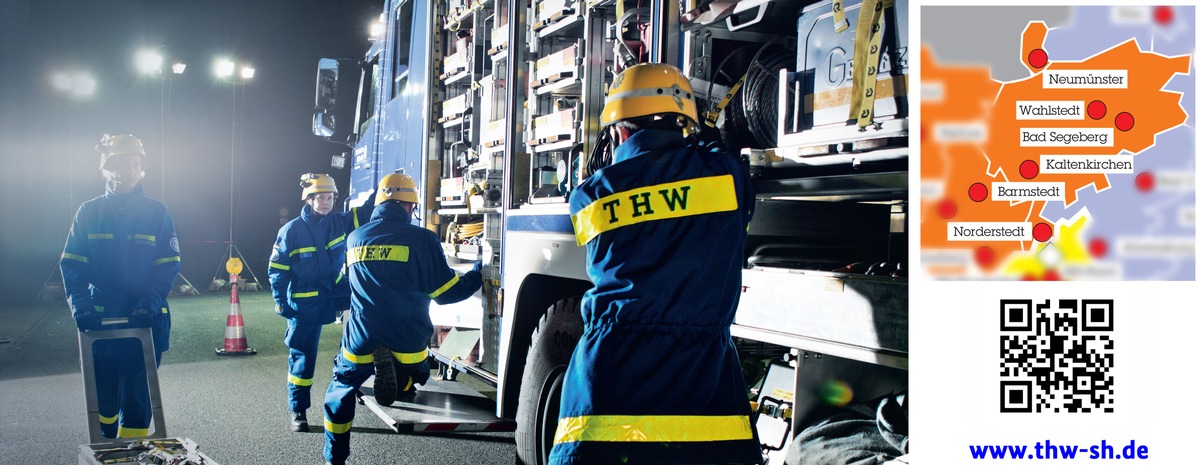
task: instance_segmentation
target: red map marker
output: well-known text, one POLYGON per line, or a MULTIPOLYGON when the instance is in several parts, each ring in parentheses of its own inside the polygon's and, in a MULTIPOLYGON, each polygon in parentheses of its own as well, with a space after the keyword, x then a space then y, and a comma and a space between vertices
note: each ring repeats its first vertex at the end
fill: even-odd
POLYGON ((988 194, 988 190, 987 186, 982 183, 976 183, 970 185, 968 193, 970 199, 976 202, 981 202, 987 198, 988 194))
POLYGON ((1088 116, 1094 120, 1099 120, 1103 118, 1106 114, 1107 110, 1106 105, 1102 101, 1098 100, 1093 100, 1088 104, 1087 108, 1087 112, 1088 116))
POLYGON ((1031 51, 1028 56, 1028 60, 1030 65, 1034 68, 1038 69, 1042 68, 1046 65, 1048 61, 1048 57, 1046 53, 1043 49, 1038 48, 1031 51))
POLYGON ((1133 115, 1127 112, 1120 112, 1116 117, 1114 123, 1116 128, 1121 131, 1128 131, 1133 128, 1134 124, 1134 119, 1133 115))
POLYGON ((1039 168, 1037 162, 1030 160, 1025 160, 1020 164, 1019 171, 1020 175, 1025 179, 1032 179, 1037 176, 1039 172, 1039 168))
POLYGON ((957 207, 955 203, 952 199, 944 199, 938 203, 937 208, 939 215, 944 219, 948 220, 954 217, 957 212, 957 207))
POLYGON ((1046 242, 1053 236, 1053 228, 1049 223, 1037 223, 1033 228, 1033 238, 1039 242, 1046 242))

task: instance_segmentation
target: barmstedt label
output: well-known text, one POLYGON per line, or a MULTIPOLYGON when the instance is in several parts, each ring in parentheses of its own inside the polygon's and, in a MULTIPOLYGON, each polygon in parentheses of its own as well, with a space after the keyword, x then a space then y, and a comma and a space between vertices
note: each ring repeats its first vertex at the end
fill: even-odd
POLYGON ((1054 174, 1058 173, 1067 174, 1123 173, 1134 173, 1134 157, 1130 155, 1040 155, 1039 172, 1043 174, 1054 174))
POLYGON ((1032 239, 1032 228, 1031 223, 1025 222, 952 222, 947 224, 947 241, 1028 241, 1032 239))
POLYGON ((1016 120, 1084 120, 1084 101, 1035 101, 1021 100, 1016 102, 1016 120))
POLYGON ((1113 128, 1020 128, 1020 147, 1111 147, 1113 143, 1113 128))
POLYGON ((1064 199, 1065 183, 1061 182, 993 182, 992 187, 991 200, 996 201, 1060 201, 1064 199))
POLYGON ((1049 69, 1042 72, 1043 89, 1124 89, 1128 87, 1128 71, 1123 69, 1103 70, 1057 70, 1049 69))

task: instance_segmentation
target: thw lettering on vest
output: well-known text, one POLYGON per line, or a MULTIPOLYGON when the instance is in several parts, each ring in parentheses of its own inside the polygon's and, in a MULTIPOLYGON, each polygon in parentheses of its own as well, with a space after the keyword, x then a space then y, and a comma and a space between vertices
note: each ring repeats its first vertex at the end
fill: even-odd
POLYGON ((637 223, 736 210, 739 206, 732 175, 710 176, 643 187, 616 193, 598 199, 571 216, 578 244, 582 246, 601 233, 637 223))
POLYGON ((366 261, 388 261, 407 262, 409 257, 409 250, 407 246, 385 245, 378 246, 361 246, 352 248, 347 251, 347 262, 350 264, 366 261))

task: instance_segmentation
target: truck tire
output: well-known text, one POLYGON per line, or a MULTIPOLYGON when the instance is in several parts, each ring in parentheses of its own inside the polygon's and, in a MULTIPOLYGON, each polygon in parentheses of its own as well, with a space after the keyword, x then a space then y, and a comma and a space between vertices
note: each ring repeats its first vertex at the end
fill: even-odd
POLYGON ((521 380, 520 393, 516 415, 517 427, 515 434, 518 458, 524 465, 545 465, 552 445, 558 417, 563 381, 569 359, 583 331, 583 325, 580 312, 579 295, 558 301, 548 309, 533 333, 524 371, 521 380))

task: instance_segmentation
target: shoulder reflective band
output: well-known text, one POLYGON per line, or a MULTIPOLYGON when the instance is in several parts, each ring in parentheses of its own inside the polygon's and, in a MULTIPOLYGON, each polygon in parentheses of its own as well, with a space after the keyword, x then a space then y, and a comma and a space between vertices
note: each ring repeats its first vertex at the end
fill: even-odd
POLYGON ((342 235, 332 240, 326 245, 326 249, 330 249, 337 245, 345 240, 346 236, 347 235, 343 234, 342 235))
POLYGON ((327 416, 324 421, 325 426, 325 430, 331 433, 336 434, 344 434, 350 431, 352 426, 352 422, 342 423, 333 423, 327 416))
POLYGON ((288 377, 288 383, 297 386, 311 386, 314 381, 310 378, 306 379, 297 377, 293 375, 289 374, 288 377))
POLYGON ((854 56, 855 60, 852 79, 853 85, 851 97, 851 119, 856 119, 858 128, 864 128, 872 122, 876 85, 880 60, 880 53, 884 22, 883 9, 892 6, 892 0, 864 0, 860 9, 855 39, 854 56))
POLYGON ((433 292, 428 295, 432 299, 436 298, 449 289, 454 285, 459 282, 459 278, 457 274, 442 286, 433 292))
POLYGON ((720 175, 649 186, 608 195, 589 204, 571 217, 575 231, 578 245, 582 246, 601 233, 644 222, 736 210, 738 202, 732 175, 720 175))
POLYGON ((288 253, 289 257, 297 254, 311 252, 316 252, 317 249, 314 247, 303 247, 305 248, 300 248, 292 251, 288 253))
POLYGON ((386 261, 407 262, 409 258, 409 248, 406 246, 359 246, 348 250, 346 254, 348 264, 353 264, 365 261, 386 261))
POLYGON ((743 415, 719 416, 645 416, 593 415, 560 419, 555 434, 554 444, 590 441, 595 442, 700 442, 742 440, 751 440, 753 436, 748 416, 743 415))
POLYGON ((88 263, 89 261, 88 257, 64 252, 62 255, 62 259, 69 259, 78 261, 84 263, 88 263))
POLYGON ((341 354, 344 359, 352 363, 357 364, 370 364, 374 362, 373 354, 357 355, 350 352, 344 347, 341 350, 341 354))
POLYGON ((421 362, 428 358, 428 349, 423 349, 422 351, 413 353, 392 352, 393 356, 399 363, 409 365, 416 364, 421 362))
POLYGON ((835 33, 840 33, 849 28, 849 24, 845 16, 842 0, 833 0, 832 5, 834 21, 834 29, 835 33))
POLYGON ((92 233, 87 235, 88 239, 113 239, 113 234, 109 233, 92 233))
POLYGON ((354 227, 356 230, 360 225, 360 223, 358 215, 358 207, 355 207, 351 209, 351 215, 353 219, 354 227))
POLYGON ((170 262, 181 262, 181 256, 171 256, 170 257, 166 257, 158 259, 153 262, 152 266, 156 266, 162 264, 170 262))
POLYGON ((274 262, 270 262, 269 265, 270 268, 275 268, 286 271, 290 270, 290 266, 281 264, 274 262))

